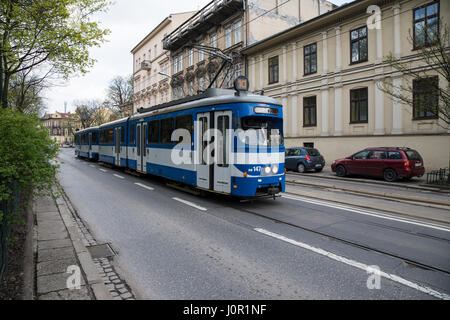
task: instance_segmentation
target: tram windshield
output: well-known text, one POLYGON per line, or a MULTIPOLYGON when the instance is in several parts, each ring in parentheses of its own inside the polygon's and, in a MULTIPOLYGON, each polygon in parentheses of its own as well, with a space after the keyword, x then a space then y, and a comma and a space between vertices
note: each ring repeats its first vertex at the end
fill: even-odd
POLYGON ((283 144, 283 137, 281 133, 282 129, 282 119, 278 118, 266 117, 256 117, 252 116, 248 117, 242 118, 241 127, 243 131, 238 135, 241 142, 248 145, 273 146, 278 146, 283 144))

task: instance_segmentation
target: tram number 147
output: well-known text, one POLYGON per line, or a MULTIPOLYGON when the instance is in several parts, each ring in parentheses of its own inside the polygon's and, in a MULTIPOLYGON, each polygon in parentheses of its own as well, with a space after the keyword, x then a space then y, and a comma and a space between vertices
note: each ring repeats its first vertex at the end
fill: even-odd
POLYGON ((262 166, 254 166, 247 171, 251 172, 261 172, 262 170, 262 166))

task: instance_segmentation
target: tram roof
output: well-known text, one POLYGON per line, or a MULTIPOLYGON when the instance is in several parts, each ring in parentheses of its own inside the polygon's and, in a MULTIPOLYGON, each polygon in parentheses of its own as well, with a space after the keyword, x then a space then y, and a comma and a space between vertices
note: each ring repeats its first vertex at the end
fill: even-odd
POLYGON ((85 132, 92 130, 99 129, 99 126, 94 126, 96 127, 91 127, 79 130, 74 133, 77 134, 85 132))
POLYGON ((129 119, 139 119, 151 115, 162 114, 177 111, 200 107, 234 103, 260 103, 276 105, 282 106, 276 99, 267 96, 251 94, 246 92, 239 95, 233 90, 225 89, 209 88, 205 93, 192 97, 181 99, 151 107, 143 110, 147 112, 132 115, 129 119))

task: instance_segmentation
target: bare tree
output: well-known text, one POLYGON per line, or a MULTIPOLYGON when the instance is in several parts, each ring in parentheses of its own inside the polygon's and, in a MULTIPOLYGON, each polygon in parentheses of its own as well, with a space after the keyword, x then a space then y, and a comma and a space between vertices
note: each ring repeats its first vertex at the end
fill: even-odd
POLYGON ((97 121, 96 116, 97 112, 101 105, 101 102, 98 100, 85 100, 81 101, 76 99, 73 104, 76 107, 75 112, 81 123, 82 128, 85 129, 91 127, 93 123, 97 121))
POLYGON ((49 77, 50 72, 44 74, 38 75, 31 74, 31 70, 24 70, 15 74, 11 78, 8 99, 9 107, 18 112, 30 114, 41 114, 45 108, 44 100, 42 96, 42 91, 49 87, 49 83, 45 80, 49 77))
POLYGON ((450 90, 449 86, 450 80, 450 30, 448 25, 440 23, 439 25, 431 25, 420 30, 416 30, 416 37, 410 35, 408 39, 414 48, 418 49, 419 58, 412 62, 396 57, 391 53, 387 58, 387 62, 395 71, 400 72, 405 80, 403 84, 397 86, 388 80, 383 82, 378 86, 381 90, 410 107, 413 107, 414 117, 420 117, 420 115, 431 116, 436 117, 445 123, 446 129, 450 128, 450 90), (444 79, 444 81, 439 81, 439 77, 444 79))
POLYGON ((118 113, 121 113, 121 107, 125 104, 132 102, 133 94, 133 82, 131 76, 126 77, 118 76, 113 79, 110 82, 108 89, 107 99, 105 103, 105 106, 113 110, 118 113))

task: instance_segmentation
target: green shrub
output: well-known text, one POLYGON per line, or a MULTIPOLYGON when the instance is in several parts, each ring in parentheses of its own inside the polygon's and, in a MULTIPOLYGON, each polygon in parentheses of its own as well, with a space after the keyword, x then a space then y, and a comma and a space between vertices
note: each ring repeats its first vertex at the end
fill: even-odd
MULTIPOLYGON (((0 201, 10 202, 12 195, 11 185, 16 185, 20 194, 25 190, 43 190, 51 187, 54 182, 57 166, 54 160, 57 155, 58 149, 57 145, 50 139, 46 128, 42 128, 38 116, 15 113, 7 109, 0 110, 0 201)), ((0 225, 2 220, 2 213, 0 210, 0 225)))

